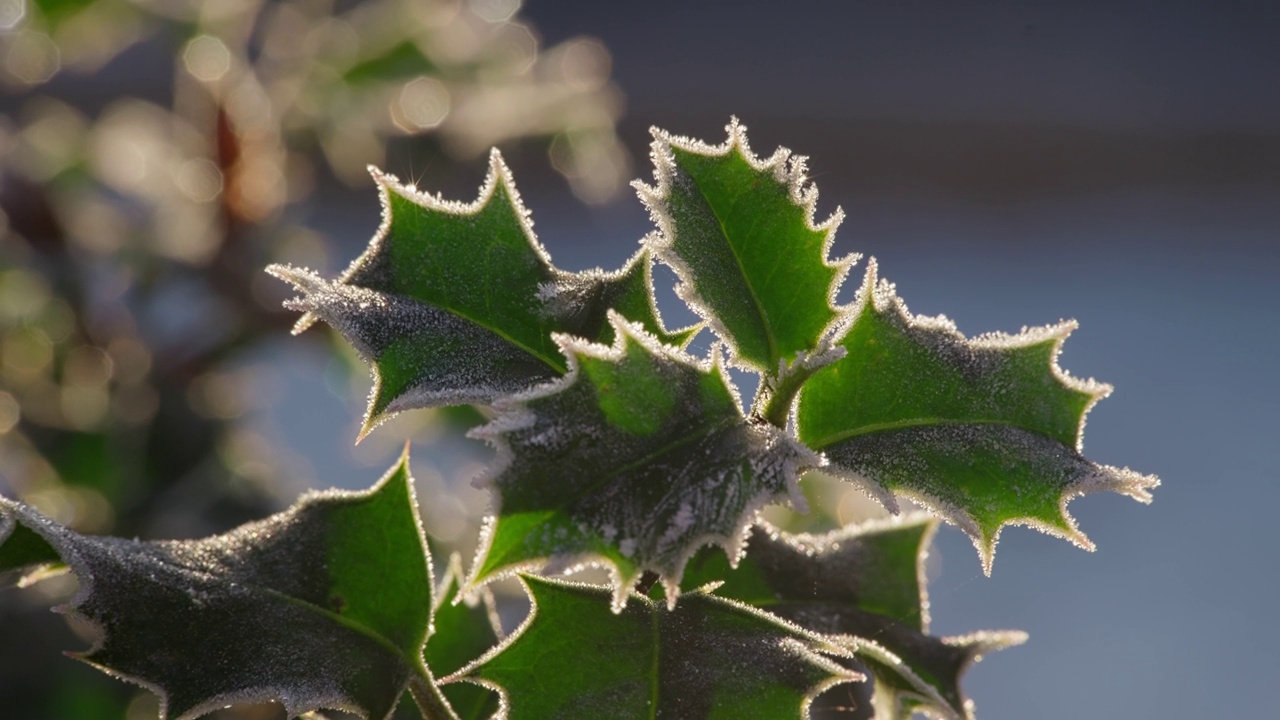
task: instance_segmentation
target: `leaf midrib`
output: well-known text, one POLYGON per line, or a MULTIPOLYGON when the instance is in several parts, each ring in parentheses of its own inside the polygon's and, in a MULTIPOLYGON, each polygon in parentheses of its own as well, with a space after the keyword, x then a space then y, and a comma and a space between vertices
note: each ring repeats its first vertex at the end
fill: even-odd
MULTIPOLYGON (((491 332, 546 364, 558 373, 564 374, 568 366, 554 356, 548 356, 541 351, 513 338, 510 334, 453 306, 450 298, 444 296, 442 304, 440 296, 448 293, 431 292, 429 297, 416 297, 410 294, 396 293, 418 302, 425 302, 491 332)), ((492 308, 492 290, 489 272, 494 245, 491 243, 485 247, 484 266, 483 300, 487 310, 492 308)), ((550 278, 550 282, 555 282, 553 269, 540 257, 537 262, 550 278)), ((460 213, 456 215, 475 218, 482 214, 488 207, 487 203, 472 214, 460 213)), ((394 262, 394 251, 390 251, 387 256, 394 262)), ((523 233, 527 245, 529 241, 528 235, 523 233)), ((536 320, 529 325, 539 326, 536 320)))
MULTIPOLYGON (((235 583, 251 593, 259 593, 310 611, 358 633, 372 640, 404 662, 414 673, 418 673, 420 664, 405 656, 403 651, 382 634, 364 624, 305 600, 297 598, 272 588, 254 583, 235 583)), ((152 560, 193 578, 220 583, 225 581, 229 578, 204 571, 196 570, 180 563, 160 557, 152 556, 152 560)))
POLYGON ((965 419, 961 420, 937 417, 916 418, 870 424, 831 434, 819 441, 808 443, 815 450, 821 451, 837 443, 862 436, 881 432, 926 427, 957 426, 979 426, 998 425, 1017 429, 1044 436, 1059 442, 1060 440, 1040 430, 1023 426, 1003 419, 989 418, 965 419))
MULTIPOLYGON (((482 321, 457 308, 440 304, 431 300, 408 297, 420 302, 425 301, 433 306, 450 313, 496 335, 541 361, 560 374, 564 374, 568 367, 562 362, 558 363, 538 349, 532 348, 527 344, 514 338, 508 333, 487 322, 482 321)), ((489 288, 486 284, 486 294, 489 288)))
MULTIPOLYGON (((692 183, 697 189, 705 204, 710 210, 720 229, 722 237, 739 269, 739 273, 748 294, 752 301, 752 305, 764 328, 766 341, 768 345, 769 355, 768 363, 764 369, 768 371, 776 364, 779 354, 772 327, 754 287, 753 287, 745 270, 741 256, 737 253, 736 248, 730 238, 721 215, 700 184, 696 182, 692 183)), ((681 170, 692 177, 682 166, 681 170)))

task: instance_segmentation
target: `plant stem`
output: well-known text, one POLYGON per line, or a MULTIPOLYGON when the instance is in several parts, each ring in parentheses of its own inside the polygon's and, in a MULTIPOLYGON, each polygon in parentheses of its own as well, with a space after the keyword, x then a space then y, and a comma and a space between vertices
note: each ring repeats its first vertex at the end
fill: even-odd
POLYGON ((752 414, 781 429, 786 429, 791 408, 797 394, 806 381, 819 370, 844 357, 845 351, 842 347, 831 348, 824 345, 809 354, 802 353, 791 365, 781 366, 779 374, 762 376, 760 385, 752 404, 752 414))
POLYGON ((456 714, 451 708, 441 694, 438 687, 425 670, 411 676, 409 684, 409 691, 425 720, 459 720, 456 714))
POLYGON ((753 402, 752 413, 773 425, 782 429, 786 429, 791 406, 795 397, 801 387, 817 368, 796 367, 779 378, 763 378, 758 392, 753 402), (776 387, 771 387, 771 380, 778 383, 776 387))

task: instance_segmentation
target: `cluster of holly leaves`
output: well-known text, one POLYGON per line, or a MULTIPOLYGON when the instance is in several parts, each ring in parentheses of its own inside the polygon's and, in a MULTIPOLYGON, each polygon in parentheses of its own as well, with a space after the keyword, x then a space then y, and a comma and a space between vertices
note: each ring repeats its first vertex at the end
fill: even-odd
POLYGON ((0 574, 27 581, 59 566, 76 574, 80 589, 67 608, 100 629, 100 641, 78 658, 158 693, 163 717, 193 718, 236 701, 278 701, 292 717, 331 708, 386 719, 406 695, 429 720, 489 718, 844 718, 973 717, 958 677, 978 655, 1023 641, 1018 631, 935 638, 929 631, 921 560, 941 517, 969 534, 988 573, 1002 527, 1025 524, 1091 548, 1065 508, 1079 494, 1108 489, 1147 502, 1156 478, 1092 462, 1080 454, 1084 415, 1109 387, 1070 377, 1055 361, 1072 323, 966 339, 946 318, 914 317, 870 260, 852 303, 837 304, 837 288, 857 259, 828 257, 840 214, 814 222, 815 192, 802 159, 782 149, 761 160, 735 120, 718 147, 654 131, 655 182, 635 185, 658 227, 621 271, 565 272, 551 265, 498 153, 475 203, 451 203, 379 174, 385 221, 367 251, 335 282, 291 266, 268 269, 301 293, 287 305, 303 313, 298 332, 319 318, 334 327, 370 362, 375 378, 364 433, 393 413, 463 403, 483 407, 490 421, 472 432, 498 448, 498 462, 479 480, 493 495, 477 555, 467 570, 455 555, 437 578, 424 535, 406 456, 369 491, 310 494, 282 514, 200 541, 142 541, 78 535, 17 502, 0 498, 0 574), (790 535, 759 520, 759 509, 778 502, 803 510, 800 475, 817 468, 862 487, 896 514, 900 497, 930 509, 816 535, 790 535), (655 260, 673 268, 679 295, 705 322, 679 331, 666 329, 655 307, 651 270, 655 260), (487 582, 516 574, 533 602, 528 619, 506 636, 494 620, 487 582), (726 367, 758 373, 760 389, 748 407, 742 404, 726 367), (608 569, 611 585, 573 583, 557 577, 587 564, 608 569), (704 358, 685 350, 696 333, 710 331, 716 340, 704 358))

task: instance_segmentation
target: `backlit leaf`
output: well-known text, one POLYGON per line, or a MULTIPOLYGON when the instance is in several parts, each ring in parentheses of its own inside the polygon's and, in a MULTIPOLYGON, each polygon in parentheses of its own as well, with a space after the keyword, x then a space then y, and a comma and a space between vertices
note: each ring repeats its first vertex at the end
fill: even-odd
POLYGON ((756 158, 747 144, 746 129, 734 119, 728 127, 729 140, 717 147, 655 129, 652 150, 656 180, 655 185, 635 184, 660 230, 645 241, 662 261, 670 265, 682 281, 676 291, 728 343, 734 362, 771 376, 819 346, 822 336, 838 316, 832 299, 854 257, 831 263, 827 256, 842 214, 839 210, 820 224, 812 220, 818 192, 806 177, 805 159, 781 147, 769 159, 756 158))
POLYGON ((1055 364, 1060 345, 1076 325, 1072 322, 1024 330, 1018 335, 990 334, 967 340, 946 318, 922 318, 911 315, 888 282, 878 281, 872 260, 840 344, 847 355, 817 372, 802 388, 795 414, 799 438, 831 461, 827 472, 860 483, 896 512, 895 492, 923 502, 970 535, 988 574, 1001 528, 1010 524, 1027 525, 1093 549, 1065 507, 1077 495, 1109 489, 1147 503, 1157 478, 1092 462, 1081 455, 1084 416, 1095 402, 1109 393, 1111 386, 1071 377, 1055 364))
POLYGON ((688 330, 669 335, 662 327, 649 288, 649 257, 642 251, 622 270, 613 274, 595 270, 575 274, 558 270, 534 235, 531 222, 501 157, 495 150, 479 199, 469 204, 442 200, 375 170, 383 205, 383 223, 367 250, 334 282, 307 270, 280 265, 268 267, 270 273, 292 284, 302 295, 285 304, 304 313, 294 330, 299 333, 321 318, 339 331, 372 366, 375 382, 366 416, 365 432, 390 415, 405 409, 473 403, 485 404, 562 375, 568 368, 551 335, 556 331, 607 341, 606 313, 615 304, 630 318, 670 341, 683 343, 692 333, 688 330))

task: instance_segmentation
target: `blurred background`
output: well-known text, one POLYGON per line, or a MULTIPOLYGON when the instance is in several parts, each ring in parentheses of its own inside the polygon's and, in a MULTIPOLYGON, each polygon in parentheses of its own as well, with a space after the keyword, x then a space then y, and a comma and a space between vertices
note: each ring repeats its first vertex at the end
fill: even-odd
MULTIPOLYGON (((409 436, 427 528, 442 551, 469 552, 487 499, 467 484, 491 454, 462 433, 478 416, 465 411, 408 413, 353 447, 369 382, 361 364, 323 329, 290 338, 285 288, 260 270, 280 260, 335 274, 362 250, 379 223, 379 204, 364 168, 369 162, 453 199, 474 199, 489 145, 502 147, 543 242, 563 269, 618 268, 652 226, 626 182, 649 175, 648 126, 719 142, 731 113, 748 125, 757 154, 784 145, 810 158, 822 214, 846 210, 834 252, 872 254, 916 314, 948 314, 968 335, 1077 318, 1082 328, 1067 342, 1060 364, 1118 387, 1089 417, 1086 454, 1163 478, 1151 508, 1112 495, 1081 498, 1070 507, 1099 549, 1094 555, 1021 527, 1006 529, 992 578, 984 578, 966 537, 944 528, 929 561, 935 634, 1014 627, 1031 633, 1029 644, 990 656, 966 678, 980 718, 1280 717, 1280 698, 1265 689, 1280 659, 1280 630, 1265 621, 1280 583, 1280 556, 1270 545, 1280 474, 1275 448, 1280 302, 1280 5, 1264 0, 1205 2, 805 2, 601 3, 582 0, 226 0, 0 0, 0 489, 83 531, 156 538, 205 536, 283 507, 306 487, 366 487, 391 464, 409 436)), ((67 582, 0 594, 0 708, 12 718, 154 718, 149 697, 59 654, 86 642, 47 608, 67 582)), ((674 276, 659 268, 660 299, 669 327, 692 319, 669 292, 674 276)), ((848 520, 866 509, 836 492, 831 520, 848 520)), ((270 706, 224 711, 223 718, 276 717, 270 706)))

